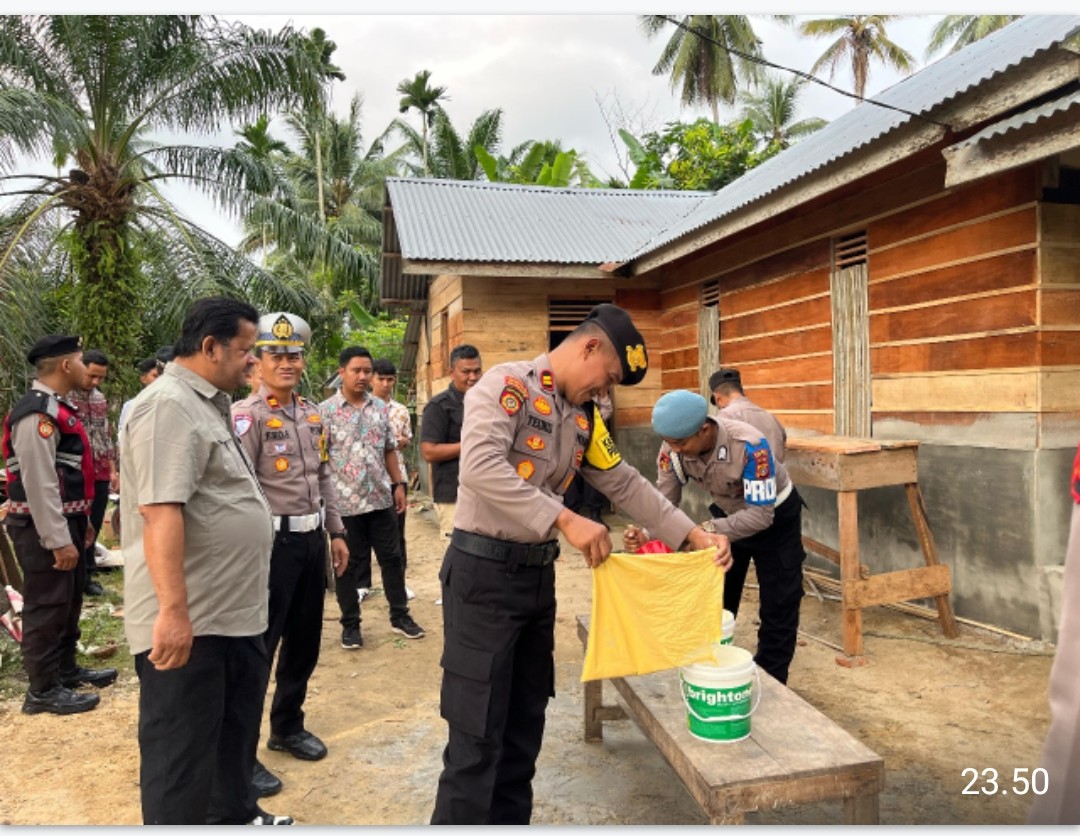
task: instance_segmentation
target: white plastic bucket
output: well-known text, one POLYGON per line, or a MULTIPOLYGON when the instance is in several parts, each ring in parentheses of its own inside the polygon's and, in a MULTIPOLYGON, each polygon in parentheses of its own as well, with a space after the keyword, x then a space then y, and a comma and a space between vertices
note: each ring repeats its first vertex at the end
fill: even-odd
POLYGON ((751 730, 751 716, 759 704, 761 691, 759 673, 750 651, 731 645, 714 646, 715 664, 698 663, 681 668, 681 691, 688 714, 688 728, 693 737, 712 742, 735 742, 749 737, 751 730))
POLYGON ((734 614, 724 608, 722 622, 722 634, 721 645, 730 645, 733 643, 735 624, 735 618, 734 614))

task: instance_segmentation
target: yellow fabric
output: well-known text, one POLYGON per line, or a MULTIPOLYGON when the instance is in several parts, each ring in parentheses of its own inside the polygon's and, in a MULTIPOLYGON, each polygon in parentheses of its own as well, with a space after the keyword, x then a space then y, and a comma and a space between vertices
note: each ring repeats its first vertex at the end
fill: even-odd
POLYGON ((615 552, 593 572, 592 611, 582 681, 644 674, 708 660, 712 657, 712 644, 722 640, 724 571, 713 564, 716 548, 701 551, 636 555, 615 552))
POLYGON ((593 404, 593 426, 592 435, 585 454, 585 460, 596 469, 603 471, 609 470, 621 462, 622 458, 600 414, 599 409, 593 404))

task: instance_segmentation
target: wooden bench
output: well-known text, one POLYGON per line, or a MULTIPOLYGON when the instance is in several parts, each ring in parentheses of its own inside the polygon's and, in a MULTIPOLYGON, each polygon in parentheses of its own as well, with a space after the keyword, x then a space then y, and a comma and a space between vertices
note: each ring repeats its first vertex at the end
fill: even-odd
MULTIPOLYGON (((647 675, 607 680, 612 683, 645 736, 655 744, 713 824, 741 824, 746 812, 842 798, 845 824, 879 824, 879 793, 884 787, 883 759, 771 676, 761 672, 762 697, 752 718, 750 738, 732 743, 705 742, 694 737, 688 731, 687 714, 677 669, 647 675)), ((602 705, 602 680, 585 682, 584 731, 586 742, 602 741, 602 722, 626 717, 622 707, 602 705)), ((583 645, 587 645, 589 616, 577 616, 578 633, 583 645)))

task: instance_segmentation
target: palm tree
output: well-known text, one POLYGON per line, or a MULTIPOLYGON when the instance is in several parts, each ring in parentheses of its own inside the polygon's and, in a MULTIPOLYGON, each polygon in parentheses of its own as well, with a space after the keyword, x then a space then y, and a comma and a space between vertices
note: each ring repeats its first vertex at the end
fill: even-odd
POLYGON ((417 110, 421 117, 423 176, 430 176, 427 138, 428 130, 433 124, 437 110, 441 109, 440 102, 448 100, 445 86, 429 87, 428 83, 431 73, 426 69, 417 73, 413 79, 404 79, 397 85, 397 92, 402 95, 399 105, 399 112, 404 114, 413 109, 417 110))
MULTIPOLYGON (((247 125, 235 132, 243 141, 236 144, 236 149, 242 153, 248 154, 254 159, 265 165, 275 165, 278 160, 289 153, 289 147, 285 142, 272 137, 269 132, 269 119, 265 114, 261 114, 255 123, 247 125)), ((262 223, 260 227, 263 261, 264 265, 269 244, 267 230, 267 223, 262 223)))
MULTIPOLYGON (((0 27, 0 162, 20 154, 53 160, 66 173, 4 174, 0 181, 19 201, 0 215, 0 294, 6 304, 21 265, 36 264, 49 271, 66 326, 116 357, 118 370, 126 369, 137 355, 148 307, 168 318, 193 295, 209 290, 245 295, 258 304, 300 299, 197 224, 181 216, 160 190, 163 184, 186 181, 217 199, 218 205, 236 212, 265 199, 274 175, 270 168, 236 149, 153 140, 150 131, 179 135, 214 132, 225 122, 243 123, 271 110, 321 98, 323 78, 303 50, 303 37, 289 27, 275 34, 200 16, 68 16, 4 16, 0 27)), ((7 307, 2 313, 5 323, 18 313, 7 307)))
POLYGON ((590 170, 584 158, 579 157, 574 149, 564 151, 559 140, 543 141, 529 140, 515 147, 508 156, 494 156, 481 146, 474 147, 474 152, 489 181, 564 187, 572 186, 596 188, 601 184, 590 170))
POLYGON ((927 59, 944 50, 948 43, 952 40, 952 45, 947 52, 954 53, 1021 17, 1017 15, 947 15, 932 29, 930 42, 926 49, 925 55, 927 59))
MULTIPOLYGON (((680 100, 685 105, 708 104, 714 122, 719 122, 719 102, 733 103, 740 87, 756 85, 760 76, 760 65, 740 56, 732 57, 731 49, 760 58, 762 54, 760 43, 747 16, 686 15, 679 21, 686 27, 707 37, 699 37, 678 26, 665 46, 657 63, 652 71, 652 75, 670 74, 672 91, 681 87, 680 100)), ((673 23, 665 16, 643 14, 640 18, 641 26, 650 38, 673 23)))
MULTIPOLYGON (((305 48, 324 78, 343 81, 346 77, 339 67, 331 62, 331 57, 336 48, 336 44, 325 37, 325 31, 318 27, 313 29, 305 44, 305 48)), ((315 153, 318 194, 319 218, 325 221, 320 140, 319 133, 315 132, 315 153)), ((320 99, 309 104, 309 108, 319 117, 325 112, 325 103, 320 99)))
POLYGON ((871 61, 878 61, 903 73, 911 73, 916 63, 913 56, 888 38, 885 28, 886 23, 899 17, 895 15, 858 15, 847 17, 824 18, 805 21, 799 25, 800 34, 814 37, 838 37, 817 60, 811 69, 811 73, 815 74, 822 68, 829 68, 830 80, 835 74, 837 69, 845 60, 849 60, 854 81, 856 97, 861 101, 864 97, 871 61))
POLYGON ((821 129, 827 124, 826 120, 815 117, 794 121, 797 110, 798 98, 803 88, 803 82, 797 78, 789 81, 774 76, 767 79, 764 88, 760 94, 744 92, 739 96, 743 105, 742 118, 750 120, 761 142, 767 146, 774 145, 781 150, 788 148, 793 141, 821 129))
POLYGON ((405 138, 404 151, 422 159, 426 148, 429 152, 426 164, 419 169, 413 164, 406 164, 414 176, 430 176, 443 179, 476 180, 481 175, 482 169, 475 152, 475 147, 480 146, 493 156, 497 155, 501 140, 503 111, 499 109, 484 111, 474 122, 465 138, 455 129, 446 111, 436 107, 431 127, 429 147, 424 137, 401 119, 395 119, 391 126, 405 138))

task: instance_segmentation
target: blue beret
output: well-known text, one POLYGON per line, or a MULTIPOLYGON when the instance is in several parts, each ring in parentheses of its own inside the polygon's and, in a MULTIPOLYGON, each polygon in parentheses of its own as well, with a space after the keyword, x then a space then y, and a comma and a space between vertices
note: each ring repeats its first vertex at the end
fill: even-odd
POLYGON ((707 417, 708 404, 701 395, 687 390, 676 390, 663 395, 654 405, 652 416, 652 425, 655 432, 663 437, 673 439, 683 439, 694 435, 703 425, 707 417))

